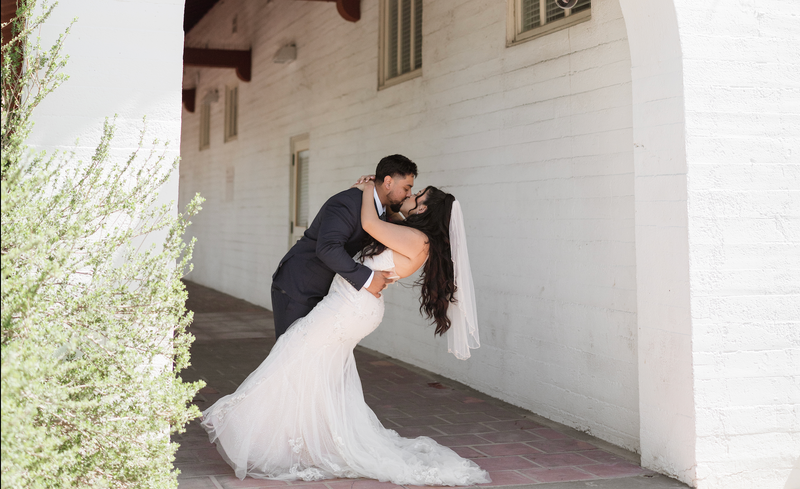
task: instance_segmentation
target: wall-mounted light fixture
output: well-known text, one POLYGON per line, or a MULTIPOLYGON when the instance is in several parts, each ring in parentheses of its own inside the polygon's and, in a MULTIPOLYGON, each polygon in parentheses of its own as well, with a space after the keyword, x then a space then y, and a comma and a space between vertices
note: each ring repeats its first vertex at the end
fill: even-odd
POLYGON ((273 63, 289 63, 297 59, 297 49, 295 43, 291 43, 286 45, 285 45, 278 50, 273 59, 273 63))
POLYGON ((219 90, 217 89, 212 89, 207 91, 202 100, 202 103, 214 103, 218 102, 219 98, 219 90))

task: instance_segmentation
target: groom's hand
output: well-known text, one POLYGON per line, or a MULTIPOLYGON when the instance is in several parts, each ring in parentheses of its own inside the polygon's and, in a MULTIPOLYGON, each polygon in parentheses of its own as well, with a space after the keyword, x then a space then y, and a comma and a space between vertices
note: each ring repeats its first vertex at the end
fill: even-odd
POLYGON ((389 278, 393 273, 386 271, 375 271, 372 281, 367 289, 371 293, 377 298, 381 298, 381 291, 386 288, 390 284, 396 280, 389 278))

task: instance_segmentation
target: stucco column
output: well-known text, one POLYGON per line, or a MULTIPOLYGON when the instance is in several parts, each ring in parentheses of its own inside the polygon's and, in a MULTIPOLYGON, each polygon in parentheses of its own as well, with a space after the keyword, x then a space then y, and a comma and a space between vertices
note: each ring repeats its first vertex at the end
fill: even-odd
MULTIPOLYGON (((181 94, 183 43, 183 0, 160 0, 152 2, 61 0, 42 29, 42 45, 48 48, 75 18, 75 23, 65 41, 63 54, 70 57, 63 71, 70 78, 47 97, 34 113, 35 124, 30 140, 31 145, 49 152, 54 150, 75 151, 77 158, 85 160, 90 157, 100 140, 104 118, 117 117, 117 130, 112 146, 112 159, 125 159, 137 148, 143 117, 147 116, 146 152, 155 139, 168 144, 165 164, 179 156, 181 128, 181 94)), ((178 190, 178 171, 159 194, 159 203, 177 202, 178 190)), ((164 238, 164 233, 154 233, 147 241, 158 242, 164 238)))
POLYGON ((640 442, 643 465, 692 484, 695 476, 695 425, 694 412, 687 211, 684 99, 682 75, 682 55, 674 8, 671 1, 653 1, 621 0, 631 53, 634 160, 637 287, 640 442))

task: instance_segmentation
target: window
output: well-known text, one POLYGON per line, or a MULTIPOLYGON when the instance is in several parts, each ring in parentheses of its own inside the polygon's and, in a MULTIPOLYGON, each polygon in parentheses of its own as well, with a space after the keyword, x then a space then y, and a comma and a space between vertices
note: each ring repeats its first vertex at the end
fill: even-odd
POLYGON ((236 139, 238 132, 238 86, 226 87, 225 113, 224 134, 224 140, 227 142, 236 139))
POLYGON ((380 8, 379 89, 391 86, 421 75, 422 61, 422 0, 381 0, 380 8))
POLYGON ((200 123, 199 146, 199 150, 203 150, 210 147, 210 116, 211 112, 210 103, 206 102, 202 102, 200 110, 200 123))
POLYGON ((290 177, 290 247, 303 235, 309 224, 309 136, 305 134, 290 139, 292 154, 290 177))
POLYGON ((591 19, 591 0, 579 0, 575 6, 569 9, 563 9, 558 6, 556 0, 508 0, 508 19, 507 46, 530 40, 576 24, 591 19))

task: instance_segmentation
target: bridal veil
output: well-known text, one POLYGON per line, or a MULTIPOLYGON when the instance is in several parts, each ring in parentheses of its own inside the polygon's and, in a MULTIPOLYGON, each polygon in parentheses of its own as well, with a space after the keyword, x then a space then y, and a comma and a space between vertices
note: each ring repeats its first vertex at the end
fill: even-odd
POLYGON ((458 359, 465 360, 471 356, 470 349, 480 348, 480 343, 477 320, 476 299, 467 249, 466 236, 462 210, 459 201, 455 200, 452 205, 449 229, 451 253, 453 264, 456 289, 454 296, 456 301, 448 307, 448 316, 451 321, 451 325, 447 332, 448 346, 448 351, 454 354, 458 359))

